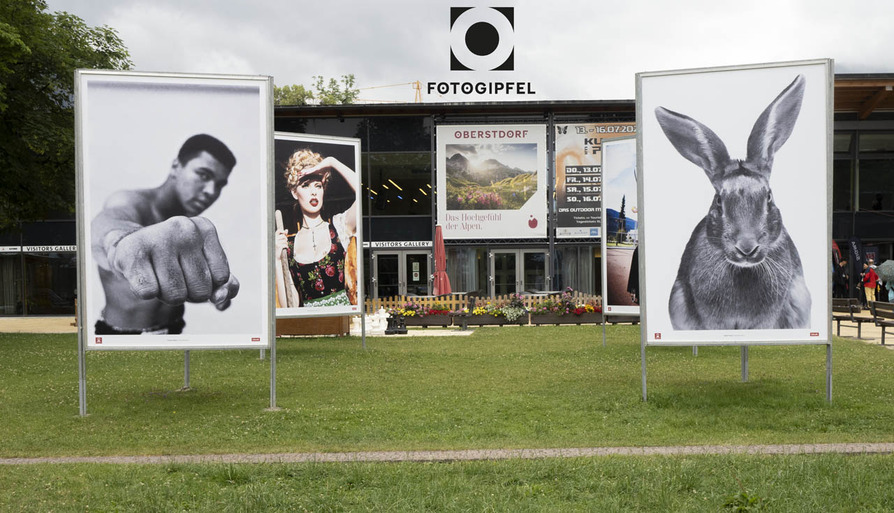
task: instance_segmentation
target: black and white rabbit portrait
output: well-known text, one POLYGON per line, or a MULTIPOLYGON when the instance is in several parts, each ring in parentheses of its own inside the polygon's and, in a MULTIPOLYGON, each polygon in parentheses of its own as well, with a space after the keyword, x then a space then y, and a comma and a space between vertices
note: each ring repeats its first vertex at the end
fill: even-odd
MULTIPOLYGON (((668 308, 671 324, 675 330, 729 330, 806 328, 810 325, 811 295, 806 284, 799 251, 788 232, 770 185, 774 157, 796 128, 806 84, 805 76, 799 75, 759 114, 748 138, 745 159, 731 158, 726 145, 709 127, 686 115, 658 105, 654 113, 664 134, 680 155, 703 170, 715 191, 707 213, 695 227, 683 253, 668 301, 668 308)), ((787 168, 786 173, 798 171, 787 168)))

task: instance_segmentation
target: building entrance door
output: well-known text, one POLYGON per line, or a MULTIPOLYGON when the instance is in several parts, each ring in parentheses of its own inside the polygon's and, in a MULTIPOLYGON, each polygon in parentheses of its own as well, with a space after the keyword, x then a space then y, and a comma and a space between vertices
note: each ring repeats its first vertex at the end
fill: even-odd
POLYGON ((430 265, 430 253, 417 251, 380 251, 373 254, 374 265, 373 288, 373 298, 379 298, 408 295, 425 296, 431 294, 430 279, 431 274, 430 265))
POLYGON ((549 278, 549 257, 547 251, 513 249, 515 250, 495 250, 490 253, 490 271, 489 279, 491 296, 497 296, 515 293, 543 291, 550 289, 549 278))

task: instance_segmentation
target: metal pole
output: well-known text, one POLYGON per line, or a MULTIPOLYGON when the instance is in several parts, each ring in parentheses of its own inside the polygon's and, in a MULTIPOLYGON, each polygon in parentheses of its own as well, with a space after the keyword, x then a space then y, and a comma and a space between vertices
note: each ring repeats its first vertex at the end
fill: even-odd
POLYGON ((832 344, 828 342, 827 346, 826 369, 826 382, 827 400, 831 405, 832 399, 832 344))
POLYGON ((602 327, 602 335, 603 347, 606 347, 606 326, 605 317, 603 314, 602 327))
POLYGON ((555 245, 555 231, 557 224, 557 215, 553 198, 554 198, 556 172, 555 167, 555 125, 554 114, 551 110, 547 116, 547 143, 546 147, 547 155, 547 195, 548 201, 547 228, 548 244, 549 266, 547 279, 549 280, 548 290, 557 290, 556 284, 557 280, 557 264, 558 260, 555 245))
POLYGON ((79 323, 78 330, 79 334, 78 339, 78 361, 79 383, 79 415, 83 417, 87 416, 86 374, 85 349, 85 345, 83 328, 80 321, 79 323))
POLYGON ((270 410, 277 410, 276 391, 276 337, 273 335, 270 350, 270 410))
POLYGON ((366 327, 365 319, 366 321, 365 304, 361 311, 361 337, 362 349, 365 350, 366 348, 366 336, 365 325, 366 327))
POLYGON ((692 346, 692 352, 693 356, 698 356, 698 346, 692 346))
POLYGON ((184 385, 182 390, 186 390, 190 389, 190 351, 187 349, 184 353, 184 385))
POLYGON ((748 346, 741 346, 741 364, 742 382, 748 382, 748 373, 749 375, 748 366, 748 346))
POLYGON ((646 369, 646 346, 644 340, 641 339, 641 358, 642 380, 642 398, 643 402, 647 402, 647 392, 646 369))
POLYGON ((265 360, 266 350, 262 348, 259 352, 259 359, 261 360, 265 360))

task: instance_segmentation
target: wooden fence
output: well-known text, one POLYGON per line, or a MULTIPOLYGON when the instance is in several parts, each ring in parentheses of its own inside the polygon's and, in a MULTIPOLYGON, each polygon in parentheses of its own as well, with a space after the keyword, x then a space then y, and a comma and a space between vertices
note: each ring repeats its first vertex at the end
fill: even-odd
MULTIPOLYGON (((506 295, 491 297, 478 297, 461 294, 449 294, 440 296, 397 296, 374 299, 367 299, 365 303, 367 313, 373 313, 382 308, 386 310, 400 307, 409 302, 425 307, 432 308, 436 305, 450 311, 457 311, 465 308, 469 308, 473 301, 475 305, 483 305, 489 302, 499 305, 509 303, 512 295, 506 295)), ((520 296, 527 309, 547 299, 555 300, 562 296, 559 292, 552 294, 533 294, 520 296)), ((601 296, 585 294, 576 291, 571 294, 575 304, 594 303, 598 306, 602 305, 601 296)))

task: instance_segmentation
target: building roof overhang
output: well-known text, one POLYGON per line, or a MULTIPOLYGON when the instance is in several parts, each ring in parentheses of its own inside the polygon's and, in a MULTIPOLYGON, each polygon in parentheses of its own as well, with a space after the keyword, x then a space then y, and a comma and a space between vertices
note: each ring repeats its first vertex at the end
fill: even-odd
MULTIPOLYGON (((331 117, 340 118, 366 116, 411 116, 516 115, 577 114, 621 112, 629 113, 635 111, 635 100, 629 99, 611 100, 535 101, 427 103, 402 103, 282 106, 275 107, 275 116, 284 118, 331 117)), ((888 74, 836 74, 834 81, 834 113, 839 114, 852 114, 862 121, 875 113, 894 112, 894 73, 888 74)))

